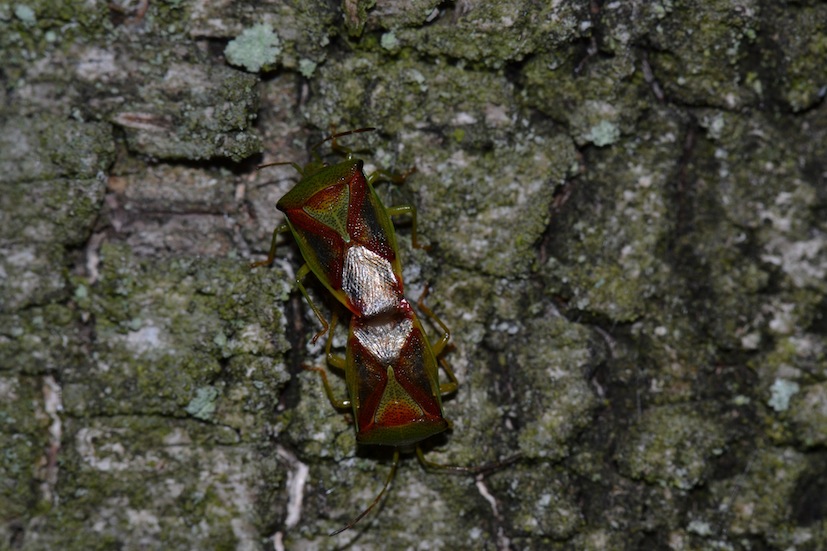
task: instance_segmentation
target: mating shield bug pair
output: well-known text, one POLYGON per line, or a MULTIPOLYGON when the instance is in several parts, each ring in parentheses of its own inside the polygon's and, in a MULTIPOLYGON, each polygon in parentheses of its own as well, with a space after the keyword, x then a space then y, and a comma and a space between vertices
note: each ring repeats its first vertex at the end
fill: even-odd
POLYGON ((472 468, 439 465, 426 460, 419 444, 424 440, 449 429, 451 424, 443 415, 442 396, 456 391, 458 382, 449 365, 441 358, 450 338, 449 329, 419 300, 419 308, 443 330, 441 338, 432 346, 412 306, 404 296, 401 266, 392 216, 403 214, 412 215, 412 242, 416 247, 416 210, 409 206, 385 208, 372 185, 381 178, 402 182, 407 175, 397 176, 381 171, 365 176, 362 161, 354 158, 350 150, 340 147, 336 140, 344 136, 375 130, 365 128, 331 135, 310 149, 317 158, 303 167, 291 162, 264 165, 290 164, 302 175, 299 183, 277 202, 277 208, 285 213, 286 224, 275 228, 267 260, 254 263, 251 267, 269 265, 274 261, 278 233, 291 231, 306 262, 297 273, 297 284, 323 327, 312 340, 329 331, 326 349, 329 364, 344 371, 349 398, 336 398, 324 368, 307 367, 321 375, 327 396, 335 408, 352 410, 359 444, 394 446, 393 466, 382 490, 367 509, 334 535, 352 527, 378 503, 393 477, 399 462, 400 448, 415 447, 419 459, 427 468, 469 473, 479 473, 498 468, 504 464, 472 468), (310 271, 351 314, 345 358, 330 352, 337 317, 334 313, 329 324, 306 292, 302 280, 310 271), (324 164, 315 149, 330 140, 333 149, 346 155, 345 161, 332 165, 324 164), (449 383, 439 383, 440 364, 449 378, 449 383))

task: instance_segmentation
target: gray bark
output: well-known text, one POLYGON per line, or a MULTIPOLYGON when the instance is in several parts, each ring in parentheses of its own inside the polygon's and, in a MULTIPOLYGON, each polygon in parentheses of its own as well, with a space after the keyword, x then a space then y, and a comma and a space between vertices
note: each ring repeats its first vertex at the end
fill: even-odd
MULTIPOLYGON (((191 0, 111 3, 66 1, 0 4, 0 441, 0 549, 678 549, 827 549, 827 105, 827 4, 813 0, 792 2, 674 0, 611 2, 460 1, 210 2, 191 0), (283 221, 274 203, 301 178, 290 164, 255 170, 260 162, 312 160, 307 149, 331 131, 374 126, 378 131, 344 138, 371 170, 417 171, 400 186, 377 186, 386 203, 417 206, 419 235, 431 250, 412 249, 409 225, 398 226, 407 295, 414 300, 429 286, 428 304, 452 330, 453 349, 446 355, 461 383, 444 405, 454 430, 426 445, 428 459, 449 465, 483 465, 520 453, 521 460, 483 478, 427 473, 407 454, 383 503, 353 530, 328 538, 372 501, 390 468, 390 454, 357 446, 351 421, 330 406, 318 377, 301 365, 324 365, 323 343, 310 344, 319 322, 294 290, 300 255, 288 237, 280 242, 274 267, 249 270, 248 263, 265 257, 273 229, 283 221)), ((325 314, 334 306, 310 277, 306 283, 325 314)), ((344 394, 343 379, 333 372, 335 390, 344 394)))

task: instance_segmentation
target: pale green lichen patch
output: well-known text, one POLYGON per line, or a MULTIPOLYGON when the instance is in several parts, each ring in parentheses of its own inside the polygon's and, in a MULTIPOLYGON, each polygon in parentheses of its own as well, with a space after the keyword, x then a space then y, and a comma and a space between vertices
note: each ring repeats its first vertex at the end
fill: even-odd
POLYGON ((216 406, 216 402, 219 396, 219 390, 212 386, 207 386, 196 389, 196 395, 185 408, 186 412, 196 418, 204 420, 209 420, 215 412, 216 406))
POLYGON ((16 18, 25 23, 31 25, 36 22, 36 15, 33 9, 29 6, 25 4, 14 4, 14 14, 16 18))
POLYGON ((755 47, 755 31, 761 24, 758 20, 760 10, 755 1, 749 1, 743 6, 736 6, 726 0, 717 0, 690 5, 677 5, 659 23, 655 31, 647 36, 656 49, 649 58, 654 70, 663 81, 667 93, 692 104, 711 105, 730 108, 757 103, 761 98, 753 83, 749 82, 748 74, 750 65, 746 61, 755 47))
MULTIPOLYGON (((284 288, 255 285, 266 273, 249 274, 243 264, 232 261, 171 261, 158 264, 136 260, 127 247, 107 245, 103 248, 101 280, 93 289, 87 308, 96 315, 95 362, 66 374, 64 401, 68 411, 85 414, 151 412, 170 415, 184 415, 185 411, 202 418, 210 416, 217 395, 222 394, 221 411, 237 420, 243 418, 243 412, 269 394, 270 400, 287 379, 280 367, 270 360, 263 363, 257 360, 258 355, 273 356, 287 348, 285 341, 264 337, 278 331, 281 321, 277 311, 266 305, 278 302, 272 291, 284 298, 284 288), (234 378, 222 377, 222 360, 241 358, 255 366, 255 377, 242 383, 234 378), (215 341, 215 334, 227 335, 226 345, 219 348, 215 341), (271 382, 263 386, 253 385, 254 381, 269 377, 271 382)), ((257 431, 253 424, 244 431, 257 431)))
POLYGON ((519 467, 508 477, 494 477, 491 484, 494 489, 506 492, 517 499, 509 500, 504 512, 510 520, 511 528, 524 537, 543 537, 555 540, 565 540, 573 536, 583 524, 583 513, 573 494, 569 490, 572 482, 564 472, 548 464, 542 464, 534 467, 519 467))
POLYGON ((771 395, 767 403, 771 408, 777 412, 781 412, 786 411, 789 407, 791 398, 800 391, 800 386, 795 382, 779 378, 775 380, 770 389, 771 395))
POLYGON ((794 426, 797 437, 807 448, 816 448, 827 444, 827 383, 824 382, 810 385, 802 389, 800 395, 792 399, 790 406, 789 417, 794 426))
POLYGON ((384 33, 381 37, 380 42, 382 48, 388 50, 395 50, 399 45, 399 41, 396 36, 393 32, 384 33))
POLYGON ((590 141, 599 147, 609 145, 617 141, 620 135, 619 129, 609 121, 604 120, 591 127, 585 137, 589 141, 590 141))
POLYGON ((794 506, 802 496, 802 483, 812 478, 806 456, 790 448, 768 448, 753 451, 749 463, 750 468, 725 481, 714 483, 712 489, 715 500, 726 513, 722 519, 726 524, 726 532, 745 537, 761 534, 775 547, 787 548, 797 539, 793 520, 794 506))
POLYGON ((173 548, 252 545, 258 541, 259 523, 276 522, 276 517, 264 498, 258 506, 249 499, 250 493, 267 495, 282 491, 287 467, 259 452, 252 446, 240 444, 233 431, 200 423, 150 416, 71 420, 66 427, 66 442, 72 442, 72 451, 63 456, 60 490, 64 506, 74 511, 95 510, 102 511, 104 516, 70 515, 54 509, 46 515, 49 521, 43 529, 27 535, 29 545, 39 548, 55 548, 65 538, 78 538, 95 531, 97 544, 131 547, 135 544, 173 548), (234 526, 243 526, 237 530, 223 520, 229 517, 236 519, 234 526))
MULTIPOLYGON (((187 24, 198 37, 222 42, 257 27, 269 28, 279 39, 276 65, 291 69, 297 69, 302 59, 311 60, 316 63, 321 63, 326 59, 332 38, 342 21, 342 11, 336 3, 318 2, 281 2, 271 3, 251 2, 230 5, 206 1, 188 14, 187 24)), ((254 40, 250 47, 267 49, 273 41, 266 29, 261 37, 263 41, 254 40)))
POLYGON ((268 24, 259 24, 244 30, 238 37, 228 43, 224 51, 225 56, 230 64, 242 66, 249 72, 258 72, 264 69, 272 67, 277 63, 278 57, 281 52, 281 42, 279 37, 268 24))
POLYGON ((260 139, 252 127, 258 107, 257 80, 254 76, 220 65, 206 66, 181 63, 171 66, 139 91, 134 89, 126 101, 111 113, 112 120, 124 130, 129 147, 134 151, 166 159, 182 159, 197 160, 223 157, 238 161, 261 151, 260 139))
POLYGON ((35 486, 30 483, 35 474, 35 465, 47 459, 46 454, 49 444, 48 431, 49 419, 44 407, 42 389, 44 382, 41 377, 18 377, 11 374, 1 373, 0 381, 0 442, 3 452, 0 456, 0 478, 4 482, 0 487, 0 518, 13 518, 25 514, 28 507, 41 501, 43 497, 35 486))
POLYGON ((584 375, 589 365, 594 366, 600 362, 599 351, 590 351, 587 344, 590 339, 589 331, 584 327, 561 320, 548 320, 536 319, 529 323, 524 334, 525 342, 535 344, 521 348, 514 361, 525 370, 525 376, 518 384, 522 413, 529 420, 521 430, 518 437, 520 450, 529 458, 557 459, 567 456, 572 442, 580 431, 589 425, 599 405, 599 401, 584 375))
POLYGON ((435 18, 430 25, 414 28, 399 29, 396 33, 403 46, 418 50, 428 55, 447 56, 485 64, 499 69, 508 61, 518 61, 539 50, 567 40, 576 35, 578 19, 586 17, 582 5, 560 2, 544 4, 539 8, 528 0, 519 0, 505 3, 492 0, 485 0, 468 6, 461 4, 455 6, 453 12, 435 18), (531 17, 524 17, 525 10, 533 11, 531 17))
POLYGON ((317 63, 311 60, 302 58, 299 62, 299 72, 306 78, 311 78, 315 72, 318 65, 317 63))
POLYGON ((669 264, 659 257, 664 238, 673 228, 674 219, 669 213, 670 206, 668 169, 680 156, 676 126, 661 113, 645 126, 651 130, 607 148, 596 151, 591 159, 589 175, 577 188, 573 199, 575 207, 566 210, 553 220, 551 236, 554 252, 541 272, 550 293, 561 292, 569 297, 572 308, 600 314, 619 321, 631 321, 647 309, 647 297, 653 295, 657 281, 669 283, 671 274, 669 264), (613 151, 616 147, 628 153, 634 162, 621 161, 613 151), (588 221, 592 215, 598 216, 603 223, 595 225, 588 221))
POLYGON ((711 463, 714 457, 723 453, 725 442, 724 432, 721 427, 713 422, 711 417, 703 414, 702 408, 690 406, 668 406, 653 408, 644 412, 643 416, 632 427, 630 434, 616 455, 621 473, 636 479, 642 479, 653 484, 669 485, 682 490, 688 490, 704 482, 711 471, 711 463))

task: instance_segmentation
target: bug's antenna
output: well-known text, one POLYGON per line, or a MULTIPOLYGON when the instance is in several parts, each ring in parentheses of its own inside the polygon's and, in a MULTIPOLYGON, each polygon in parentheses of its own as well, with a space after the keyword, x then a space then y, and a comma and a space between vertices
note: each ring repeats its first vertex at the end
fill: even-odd
MULTIPOLYGON (((369 132, 377 129, 374 127, 366 127, 332 134, 312 146, 309 151, 312 153, 320 146, 329 141, 334 141, 334 150, 338 147, 335 143, 335 139, 354 134, 369 132)), ((278 161, 259 165, 256 168, 260 170, 268 167, 284 165, 290 165, 294 167, 300 175, 304 176, 306 167, 303 168, 295 162, 287 161, 278 161)))
POLYGON ((390 472, 381 491, 367 509, 366 509, 342 528, 330 534, 331 537, 339 534, 351 528, 369 513, 379 502, 385 493, 394 477, 399 463, 400 453, 398 447, 394 449, 393 464, 390 472))
POLYGON ((354 134, 369 132, 377 130, 375 127, 366 127, 332 134, 328 136, 322 140, 311 147, 310 150, 311 152, 320 146, 328 141, 334 140, 334 141, 338 138, 354 134))

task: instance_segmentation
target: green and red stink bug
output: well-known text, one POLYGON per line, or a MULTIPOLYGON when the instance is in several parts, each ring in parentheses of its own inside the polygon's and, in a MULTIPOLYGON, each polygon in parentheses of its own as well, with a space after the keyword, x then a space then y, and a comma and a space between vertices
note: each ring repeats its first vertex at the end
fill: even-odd
MULTIPOLYGON (((355 316, 373 315, 396 304, 402 298, 403 286, 395 234, 390 217, 402 214, 412 215, 414 245, 416 246, 416 211, 408 205, 385 209, 371 184, 381 177, 399 180, 407 175, 393 176, 381 171, 366 176, 363 171, 363 161, 355 159, 347 151, 347 160, 330 166, 318 160, 301 167, 294 163, 273 163, 262 166, 290 164, 303 176, 300 182, 279 200, 276 207, 285 213, 286 223, 274 231, 268 258, 251 266, 270 265, 275 257, 277 235, 288 230, 293 234, 305 261, 296 276, 298 287, 307 300, 323 327, 314 337, 314 341, 327 331, 327 322, 310 299, 302 283, 303 278, 310 272, 355 316)), ((375 129, 365 128, 332 135, 314 146, 311 151, 331 139, 336 150, 336 138, 375 129)))
MULTIPOLYGON (((330 353, 331 338, 327 342, 327 355, 329 364, 344 370, 349 399, 337 399, 323 368, 308 367, 321 375, 326 393, 332 405, 338 409, 352 409, 355 420, 358 444, 394 446, 393 465, 381 491, 364 511, 345 526, 330 535, 335 535, 354 526, 380 501, 395 474, 400 456, 400 449, 414 447, 420 461, 426 468, 466 473, 478 473, 491 470, 491 466, 476 468, 458 467, 433 463, 424 457, 420 444, 424 440, 451 428, 451 423, 443 415, 442 396, 456 391, 459 383, 445 360, 437 361, 451 338, 449 330, 420 300, 419 306, 444 332, 437 344, 432 347, 420 322, 407 300, 403 298, 393 310, 369 317, 351 316, 345 359, 330 353), (447 383, 439 384, 438 365, 440 363, 451 380, 447 383)), ((331 337, 335 326, 335 316, 331 324, 331 337)))
MULTIPOLYGON (((402 213, 412 214, 414 245, 417 247, 415 210, 411 207, 384 208, 371 184, 386 173, 378 172, 365 177, 362 161, 355 160, 349 150, 337 148, 348 155, 345 161, 328 167, 319 160, 300 167, 294 163, 274 163, 293 165, 302 176, 300 182, 276 204, 285 213, 287 224, 275 229, 268 259, 251 267, 273 263, 277 234, 290 229, 306 262, 297 274, 297 283, 324 327, 313 340, 329 329, 326 351, 330 365, 344 370, 349 399, 337 399, 323 368, 306 367, 321 374, 326 393, 333 407, 353 410, 359 444, 394 446, 393 466, 381 491, 367 509, 334 535, 351 527, 368 513, 383 496, 398 466, 401 448, 415 448, 418 458, 428 468, 467 473, 479 473, 498 468, 512 461, 474 468, 439 465, 425 459, 419 444, 425 439, 450 429, 451 424, 443 415, 442 396, 454 392, 459 384, 445 359, 439 359, 451 337, 447 326, 419 301, 419 308, 444 331, 440 340, 432 347, 421 323, 404 295, 400 261, 391 216, 402 213), (351 313, 345 358, 335 356, 330 350, 337 317, 335 311, 329 325, 309 298, 300 280, 311 270, 322 283, 351 313), (451 381, 441 384, 438 377, 440 364, 451 381)), ((331 139, 336 150, 336 138, 373 129, 367 128, 331 135, 311 149, 331 139)))

